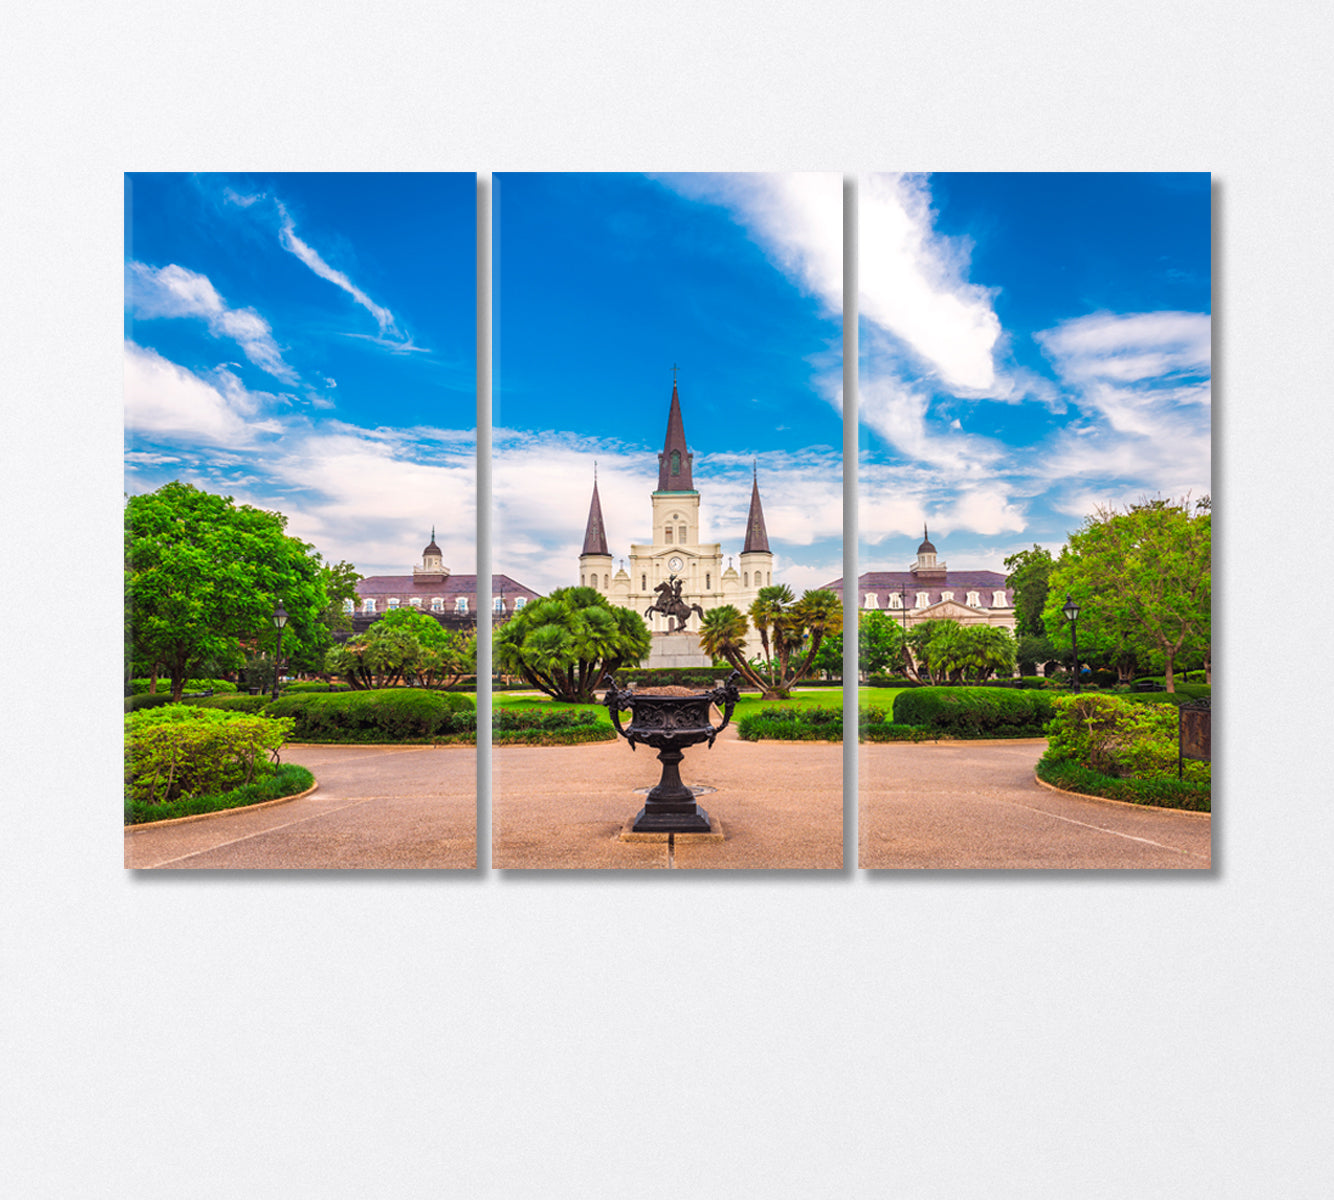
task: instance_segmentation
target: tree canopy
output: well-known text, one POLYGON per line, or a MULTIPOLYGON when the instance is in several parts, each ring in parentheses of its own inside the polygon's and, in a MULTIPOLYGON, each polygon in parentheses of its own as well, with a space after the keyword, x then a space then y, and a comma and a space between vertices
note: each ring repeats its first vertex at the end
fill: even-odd
POLYGON ((324 563, 311 546, 285 534, 286 518, 174 481, 151 493, 130 497, 125 506, 125 572, 127 627, 132 655, 170 677, 172 697, 179 700, 186 679, 203 663, 241 665, 243 643, 253 648, 276 642, 277 633, 270 619, 279 599, 289 615, 281 643, 285 659, 321 656, 330 639, 324 617, 329 606, 324 563))
POLYGON ((1016 636, 1045 636, 1043 613, 1049 590, 1049 579, 1054 563, 1051 553, 1035 543, 1033 548, 1009 556, 1003 561, 1007 570, 1006 585, 1013 590, 1016 621, 1016 636))
POLYGON ((762 656, 753 661, 746 657, 746 640, 750 625, 746 616, 730 604, 706 611, 700 634, 700 647, 713 657, 724 659, 767 699, 789 699, 791 687, 808 674, 826 636, 842 632, 842 607, 835 593, 826 589, 808 591, 797 601, 786 584, 761 589, 749 612, 761 644, 762 656))
POLYGON ((964 625, 952 620, 926 620, 915 625, 908 631, 908 641, 920 673, 924 672, 932 684, 977 682, 994 675, 1012 675, 1016 662, 1017 645, 1009 629, 986 625, 964 625))
POLYGON ((592 587, 570 587, 556 590, 544 598, 528 604, 493 633, 493 657, 498 670, 518 676, 553 698, 574 702, 591 702, 602 678, 626 665, 636 664, 648 654, 652 637, 642 617, 632 610, 614 607, 592 587))
POLYGON ((1050 641, 1064 648, 1071 646, 1071 627, 1061 611, 1067 594, 1079 604, 1078 635, 1080 651, 1120 661, 1150 652, 1164 655, 1167 690, 1174 691, 1175 661, 1184 654, 1201 654, 1208 664, 1211 639, 1211 505, 1207 497, 1199 501, 1152 499, 1122 509, 1098 508, 1070 538, 1053 569, 1043 618, 1050 641))
POLYGON ((365 633, 329 650, 324 661, 325 672, 343 677, 353 688, 374 689, 408 681, 422 687, 447 687, 476 672, 476 637, 446 630, 433 617, 412 608, 400 608, 389 612, 374 622, 365 633))

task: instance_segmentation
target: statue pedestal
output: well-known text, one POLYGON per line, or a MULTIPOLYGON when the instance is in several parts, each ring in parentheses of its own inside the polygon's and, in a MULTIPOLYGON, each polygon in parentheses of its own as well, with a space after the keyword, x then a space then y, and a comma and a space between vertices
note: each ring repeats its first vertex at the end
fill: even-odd
POLYGON ((651 669, 667 669, 710 668, 712 664, 710 657, 700 649, 698 633, 686 631, 677 633, 656 632, 651 635, 652 641, 648 660, 641 665, 651 669))

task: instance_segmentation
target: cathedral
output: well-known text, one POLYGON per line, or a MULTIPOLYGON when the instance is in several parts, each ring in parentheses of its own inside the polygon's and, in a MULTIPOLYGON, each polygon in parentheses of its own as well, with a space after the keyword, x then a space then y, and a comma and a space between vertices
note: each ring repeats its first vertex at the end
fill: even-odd
MULTIPOLYGON (((678 599, 689 613, 685 626, 694 635, 700 628, 699 612, 730 604, 744 612, 757 597, 760 589, 773 583, 773 555, 770 551, 758 487, 757 475, 753 475, 751 500, 744 541, 736 566, 729 555, 725 564, 721 544, 699 542, 701 494, 694 488, 691 453, 687 446, 678 390, 674 381, 656 490, 651 493, 652 543, 631 545, 628 563, 615 570, 607 539, 595 475, 582 552, 579 557, 579 583, 596 589, 614 605, 641 612, 664 601, 678 599)), ((680 627, 676 618, 655 611, 647 619, 654 634, 666 634, 680 627)))

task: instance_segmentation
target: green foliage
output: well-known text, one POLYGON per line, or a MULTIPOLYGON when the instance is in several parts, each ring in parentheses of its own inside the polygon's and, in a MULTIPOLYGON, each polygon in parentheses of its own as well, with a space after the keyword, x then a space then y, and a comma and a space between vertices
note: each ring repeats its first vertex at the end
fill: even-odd
POLYGON ((1062 759, 1054 759, 1048 754, 1038 761, 1036 773, 1040 779, 1064 790, 1138 804, 1205 812, 1211 812, 1211 788, 1210 783, 1189 779, 1179 781, 1174 774, 1158 776, 1149 779, 1123 778, 1108 776, 1077 763, 1062 759))
POLYGON ((182 797, 175 801, 158 804, 139 803, 127 796, 124 819, 126 826, 234 809, 299 794, 314 786, 314 776, 306 768, 293 764, 280 764, 269 774, 253 782, 219 793, 182 797))
POLYGON ((183 703, 202 708, 215 708, 227 711, 254 714, 262 714, 270 701, 270 696, 266 693, 257 695, 243 695, 235 694, 184 700, 183 703))
MULTIPOLYGON (((1178 716, 1173 703, 1146 703, 1126 697, 1095 694, 1082 694, 1054 698, 1056 714, 1048 729, 1049 743, 1045 761, 1070 763, 1109 779, 1147 781, 1169 779, 1175 785, 1178 765, 1178 716)), ((1211 778, 1210 764, 1188 760, 1182 771, 1187 782, 1207 787, 1211 778)))
POLYGON ((493 712, 493 744, 567 745, 598 741, 614 740, 617 736, 607 716, 594 709, 559 709, 551 711, 497 708, 493 712))
POLYGON ((1175 662, 1179 656, 1208 660, 1211 641, 1211 510, 1207 499, 1192 506, 1188 501, 1149 500, 1122 511, 1100 507, 1070 539, 1051 573, 1050 589, 1043 615, 1048 637, 1062 650, 1071 646, 1071 627, 1061 611, 1067 594, 1079 604, 1078 639, 1082 659, 1116 664, 1123 678, 1128 678, 1136 660, 1161 653, 1169 692, 1174 690, 1175 662))
MULTIPOLYGON (((238 690, 236 684, 224 679, 201 678, 184 680, 184 692, 196 692, 211 691, 215 693, 234 693, 238 690)), ((129 681, 133 694, 148 694, 152 681, 147 678, 134 678, 129 681)), ((169 693, 169 685, 167 680, 158 680, 158 694, 169 693)))
POLYGON ((924 687, 902 692, 894 699, 893 724, 925 727, 957 737, 1016 737, 1039 736, 1053 712, 1051 696, 1044 691, 972 687, 924 687))
POLYGON ((929 727, 899 724, 882 721, 865 721, 859 724, 859 740, 873 743, 894 742, 923 742, 939 740, 942 735, 929 727))
POLYGON ((1054 564, 1051 553, 1035 543, 1031 550, 1021 551, 1006 558, 1003 563, 1007 569, 1006 585, 1013 590, 1016 621, 1016 633, 1021 639, 1025 636, 1045 638, 1043 614, 1048 598, 1050 577, 1054 564))
POLYGON ((812 740, 842 742, 843 717, 842 708, 816 707, 767 706, 739 718, 737 725, 738 735, 742 740, 753 741, 763 739, 793 741, 812 740))
POLYGON ((920 672, 925 673, 932 684, 979 682, 994 674, 1011 675, 1015 667, 1017 648, 1014 638, 1007 629, 985 625, 964 625, 952 620, 926 620, 910 628, 907 639, 920 672))
POLYGON ((411 608, 393 610, 373 623, 364 634, 328 651, 324 660, 325 672, 342 677, 351 688, 371 690, 388 687, 400 682, 422 687, 450 687, 476 672, 476 636, 446 630, 433 617, 411 608))
POLYGON ((728 674, 730 668, 719 669, 707 668, 627 668, 617 672, 616 679, 619 686, 623 687, 632 684, 642 687, 678 686, 695 687, 705 690, 713 688, 728 674))
POLYGON ((476 713, 474 701, 464 694, 416 688, 392 688, 335 693, 282 696, 268 705, 266 712, 272 716, 290 718, 293 723, 292 740, 311 742, 366 743, 406 741, 459 740, 476 733, 476 713))
POLYGON ((223 791, 271 773, 269 762, 292 730, 290 722, 177 703, 126 716, 125 777, 128 797, 136 804, 157 805, 189 796, 223 791))
POLYGON ((311 680, 313 681, 298 681, 282 685, 282 694, 297 694, 338 692, 350 690, 348 685, 311 680))
POLYGON ((859 669, 869 676, 878 676, 894 668, 902 668, 904 664, 905 635, 901 624, 893 620, 887 613, 876 610, 864 610, 859 613, 859 669))
POLYGON ((179 699, 188 677, 206 661, 227 670, 242 665, 242 644, 273 646, 278 638, 270 618, 279 598, 290 616, 282 640, 284 658, 297 662, 321 657, 330 636, 322 618, 328 604, 322 561, 310 546, 284 534, 286 518, 278 513, 262 511, 175 481, 152 493, 130 497, 125 505, 125 566, 126 606, 131 660, 150 670, 161 669, 169 679, 172 696, 179 699))
POLYGON ((604 676, 640 662, 648 654, 651 643, 649 630, 639 613, 613 606, 592 587, 562 588, 526 606, 493 633, 493 655, 497 670, 522 677, 532 686, 555 699, 576 702, 591 702, 604 676))

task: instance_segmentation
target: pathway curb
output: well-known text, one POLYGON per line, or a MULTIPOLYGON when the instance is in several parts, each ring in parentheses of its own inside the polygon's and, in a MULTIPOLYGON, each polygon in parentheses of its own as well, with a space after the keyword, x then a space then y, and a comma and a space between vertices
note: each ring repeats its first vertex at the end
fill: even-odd
POLYGON ((1109 804, 1119 805, 1133 809, 1180 813, 1195 817, 1211 818, 1213 812, 1204 812, 1177 807, 1143 804, 1078 792, 1058 787, 1043 780, 1035 773, 1034 780, 1041 787, 1066 796, 1109 804))

